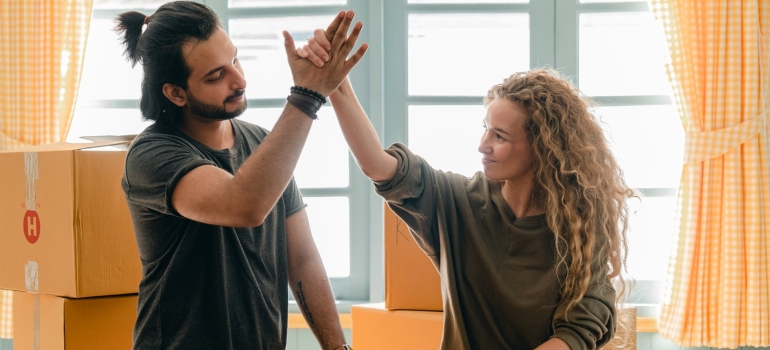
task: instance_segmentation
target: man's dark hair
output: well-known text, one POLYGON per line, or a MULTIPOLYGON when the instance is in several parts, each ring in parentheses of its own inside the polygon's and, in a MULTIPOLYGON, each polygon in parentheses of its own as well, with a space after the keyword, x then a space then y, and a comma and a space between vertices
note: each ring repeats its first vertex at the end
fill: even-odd
POLYGON ((136 11, 130 11, 119 14, 116 18, 116 31, 123 36, 121 44, 125 46, 124 55, 133 67, 138 63, 142 64, 144 73, 141 89, 140 109, 145 120, 151 120, 168 125, 175 125, 181 118, 181 109, 166 98, 162 91, 163 84, 170 83, 186 89, 190 70, 183 57, 182 48, 185 43, 192 41, 208 40, 221 24, 215 12, 206 5, 190 1, 173 1, 160 6, 153 15, 148 16, 136 11))

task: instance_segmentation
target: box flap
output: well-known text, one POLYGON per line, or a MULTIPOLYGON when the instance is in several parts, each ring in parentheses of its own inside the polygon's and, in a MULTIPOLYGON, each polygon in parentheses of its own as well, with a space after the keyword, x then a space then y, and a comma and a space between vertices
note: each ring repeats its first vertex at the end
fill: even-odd
POLYGON ((70 151, 75 150, 97 148, 95 147, 111 146, 123 144, 126 144, 130 141, 116 140, 111 141, 106 141, 83 143, 73 143, 61 142, 32 146, 0 151, 0 153, 36 152, 61 151, 70 151))

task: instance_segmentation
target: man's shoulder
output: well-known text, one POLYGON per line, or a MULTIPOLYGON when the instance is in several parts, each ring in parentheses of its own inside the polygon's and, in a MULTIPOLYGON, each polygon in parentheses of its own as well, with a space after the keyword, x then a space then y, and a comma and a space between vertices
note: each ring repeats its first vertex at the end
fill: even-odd
POLYGON ((230 120, 234 126, 234 130, 248 136, 254 137, 260 140, 264 138, 269 132, 269 130, 261 126, 235 118, 230 120))
POLYGON ((160 125, 156 123, 149 126, 136 136, 129 147, 129 155, 132 150, 140 147, 144 147, 151 145, 153 148, 164 145, 189 145, 189 142, 185 138, 181 136, 179 131, 173 128, 160 125))

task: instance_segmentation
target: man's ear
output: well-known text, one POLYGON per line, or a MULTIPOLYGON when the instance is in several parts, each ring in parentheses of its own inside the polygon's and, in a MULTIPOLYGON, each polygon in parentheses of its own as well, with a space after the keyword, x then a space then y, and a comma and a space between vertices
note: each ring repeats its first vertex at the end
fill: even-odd
POLYGON ((162 90, 164 95, 174 104, 180 107, 186 106, 187 100, 186 93, 183 89, 176 85, 168 83, 164 83, 162 90))

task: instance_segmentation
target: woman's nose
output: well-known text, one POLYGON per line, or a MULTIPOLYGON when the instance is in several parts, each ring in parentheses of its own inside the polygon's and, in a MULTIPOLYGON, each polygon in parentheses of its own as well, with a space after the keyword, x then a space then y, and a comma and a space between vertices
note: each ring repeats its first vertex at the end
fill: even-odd
POLYGON ((488 146, 486 134, 481 138, 478 148, 478 151, 483 154, 487 154, 490 152, 491 148, 491 147, 488 146))

